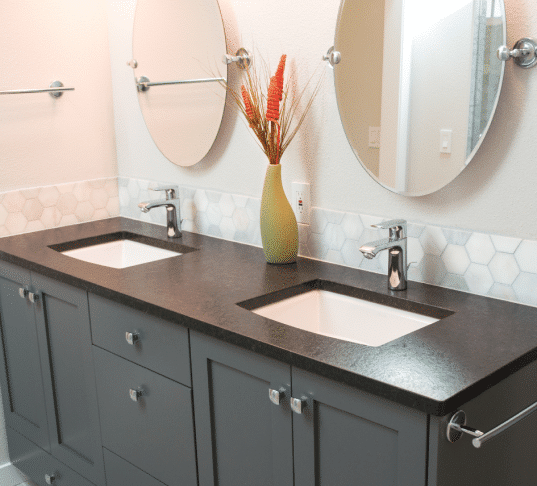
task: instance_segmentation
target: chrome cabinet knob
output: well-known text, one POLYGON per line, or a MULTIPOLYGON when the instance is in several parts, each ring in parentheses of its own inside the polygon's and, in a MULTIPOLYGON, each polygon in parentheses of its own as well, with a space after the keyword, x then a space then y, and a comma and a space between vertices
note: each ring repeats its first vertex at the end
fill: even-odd
POLYGON ((307 403, 307 398, 305 397, 300 398, 295 398, 291 397, 290 402, 291 408, 294 412, 298 414, 302 414, 305 407, 306 407, 307 403))
POLYGON ((134 345, 139 341, 140 337, 139 333, 135 332, 131 333, 132 332, 126 332, 125 334, 126 340, 129 345, 134 345))
POLYGON ((45 480, 46 484, 47 484, 51 485, 55 483, 55 475, 53 475, 45 474, 45 480))
POLYGON ((145 394, 144 393, 143 389, 139 387, 140 388, 134 389, 129 389, 129 395, 132 401, 137 402, 139 401, 140 397, 141 397, 145 394))
POLYGON ((269 389, 269 397, 272 403, 276 404, 274 405, 278 405, 280 404, 280 400, 284 397, 286 388, 281 387, 279 390, 269 389))
POLYGON ((18 289, 19 295, 21 298, 26 299, 29 293, 29 289, 27 288, 22 288, 22 287, 18 289))
POLYGON ((29 292, 28 293, 28 298, 30 301, 30 302, 34 304, 38 302, 39 298, 40 298, 39 293, 29 292))

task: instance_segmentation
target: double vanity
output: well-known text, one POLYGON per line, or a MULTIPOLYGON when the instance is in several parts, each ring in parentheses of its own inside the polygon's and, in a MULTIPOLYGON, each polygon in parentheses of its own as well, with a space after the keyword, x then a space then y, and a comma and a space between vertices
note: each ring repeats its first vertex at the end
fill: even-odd
POLYGON ((476 449, 467 433, 454 443, 447 439, 449 421, 457 410, 465 411, 468 426, 487 432, 537 401, 537 309, 414 282, 404 291, 388 291, 385 276, 303 258, 293 265, 267 265, 259 248, 186 232, 181 239, 168 239, 166 228, 122 218, 105 220, 0 239, 1 385, 11 461, 39 485, 99 486, 290 485, 444 485, 533 484, 537 469, 532 456, 537 444, 533 414, 476 449), (99 265, 81 260, 79 250, 112 257, 111 250, 98 251, 96 245, 142 245, 174 254, 140 264, 99 265), (345 323, 350 317, 369 315, 364 321, 332 328, 321 310, 332 307, 329 315, 345 323), (309 313, 302 330, 289 309, 296 308, 309 313))

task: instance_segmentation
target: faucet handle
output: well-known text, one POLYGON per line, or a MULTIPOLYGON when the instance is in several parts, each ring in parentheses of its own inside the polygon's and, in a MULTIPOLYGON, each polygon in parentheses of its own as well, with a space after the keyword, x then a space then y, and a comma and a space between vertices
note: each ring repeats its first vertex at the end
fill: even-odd
POLYGON ((401 239, 406 237, 407 221, 403 219, 394 219, 371 225, 372 227, 380 229, 390 229, 390 239, 394 238, 397 239, 401 239))
POLYGON ((176 199, 176 194, 179 190, 177 185, 169 185, 167 186, 158 186, 154 188, 149 188, 150 190, 155 191, 165 191, 166 193, 166 200, 176 199))

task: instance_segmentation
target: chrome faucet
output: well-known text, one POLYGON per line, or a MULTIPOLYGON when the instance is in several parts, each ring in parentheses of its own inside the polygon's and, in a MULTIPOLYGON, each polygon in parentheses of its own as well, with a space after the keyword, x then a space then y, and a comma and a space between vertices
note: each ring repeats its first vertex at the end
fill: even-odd
POLYGON ((151 190, 158 191, 165 191, 166 195, 165 199, 153 200, 155 201, 142 202, 138 204, 142 212, 147 213, 153 208, 165 206, 167 213, 167 233, 169 238, 178 238, 182 236, 181 229, 180 206, 180 198, 175 196, 179 188, 176 186, 169 186, 165 187, 150 188, 151 190))
POLYGON ((367 259, 372 259, 380 252, 384 250, 389 250, 388 273, 388 288, 391 290, 407 290, 407 224, 406 220, 391 220, 370 226, 381 229, 389 229, 389 237, 362 245, 359 249, 367 259))

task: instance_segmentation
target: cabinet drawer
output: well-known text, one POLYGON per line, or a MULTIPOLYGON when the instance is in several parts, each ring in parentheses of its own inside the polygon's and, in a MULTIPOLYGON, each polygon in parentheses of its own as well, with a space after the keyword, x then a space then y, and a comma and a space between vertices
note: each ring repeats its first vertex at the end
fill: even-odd
POLYGON ((151 371, 94 346, 95 368, 101 424, 103 446, 167 485, 195 486, 197 482, 192 405, 192 393, 190 389, 151 371), (131 397, 130 390, 142 390, 142 394, 135 402, 131 397))
POLYGON ((38 486, 47 486, 52 483, 56 486, 92 486, 94 485, 63 464, 21 435, 10 428, 6 426, 6 431, 8 440, 10 457, 14 465, 20 469, 25 474, 38 486), (46 483, 46 475, 54 476, 54 481, 51 483, 46 483))
POLYGON ((163 483, 153 478, 144 472, 105 448, 103 449, 107 482, 108 486, 165 486, 163 483))
POLYGON ((162 320, 94 295, 89 293, 89 304, 93 344, 181 383, 191 387, 188 329, 178 325, 162 320), (126 332, 138 334, 138 340, 132 345, 127 342, 126 332))

